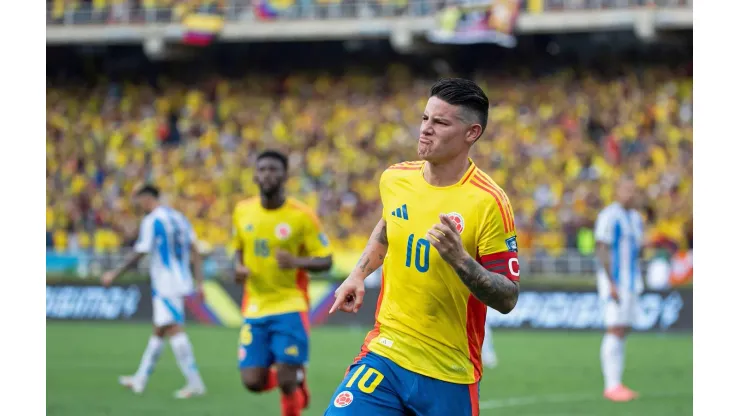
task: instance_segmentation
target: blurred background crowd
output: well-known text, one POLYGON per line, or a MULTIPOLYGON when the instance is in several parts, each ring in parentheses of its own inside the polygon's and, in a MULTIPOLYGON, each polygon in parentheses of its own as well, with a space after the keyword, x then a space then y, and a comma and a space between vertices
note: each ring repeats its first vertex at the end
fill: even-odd
POLYGON ((569 249, 587 255, 593 252, 593 224, 598 211, 612 200, 614 178, 623 173, 633 174, 640 189, 640 206, 646 217, 650 243, 673 251, 692 245, 692 77, 690 60, 676 54, 629 56, 559 66, 557 59, 533 60, 525 55, 473 47, 448 61, 397 56, 385 49, 352 54, 325 43, 251 47, 248 58, 231 48, 215 52, 199 64, 149 63, 117 51, 116 67, 103 58, 71 60, 59 50, 46 58, 57 63, 47 77, 47 248, 62 251, 115 252, 134 243, 139 218, 132 208, 130 195, 135 186, 147 180, 161 187, 168 203, 185 213, 208 248, 227 246, 234 204, 258 191, 252 180, 253 158, 267 145, 290 153, 289 193, 315 207, 336 246, 349 250, 361 249, 380 212, 377 180, 389 164, 416 159, 418 128, 430 85, 442 75, 471 76, 483 86, 491 101, 488 129, 473 150, 474 161, 505 189, 513 202, 520 250, 530 256, 556 256, 569 249))
MULTIPOLYGON (((334 18, 352 16, 365 17, 401 15, 422 16, 431 15, 448 6, 476 4, 485 4, 489 0, 47 0, 47 24, 119 23, 126 22, 169 21, 181 19, 190 12, 213 13, 220 14, 231 20, 258 19, 334 18)), ((532 13, 547 11, 589 9, 599 9, 690 5, 693 0, 522 0, 521 5, 522 9, 532 13)))

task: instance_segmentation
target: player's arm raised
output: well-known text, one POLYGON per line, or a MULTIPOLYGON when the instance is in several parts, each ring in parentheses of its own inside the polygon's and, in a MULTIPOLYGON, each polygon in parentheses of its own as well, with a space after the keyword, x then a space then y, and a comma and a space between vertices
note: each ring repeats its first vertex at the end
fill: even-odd
POLYGON ((350 274, 335 292, 336 299, 329 312, 333 313, 337 310, 356 313, 362 305, 365 291, 364 284, 365 279, 382 265, 388 250, 387 225, 385 219, 381 218, 374 229, 368 242, 358 262, 353 270, 350 274))
MULTIPOLYGON (((440 214, 440 223, 435 225, 427 234, 427 238, 437 250, 441 256, 455 271, 474 296, 487 305, 504 314, 511 312, 517 303, 519 292, 519 283, 504 274, 489 270, 468 254, 463 245, 455 223, 446 215, 440 214)), ((507 267, 511 267, 510 263, 507 267)))

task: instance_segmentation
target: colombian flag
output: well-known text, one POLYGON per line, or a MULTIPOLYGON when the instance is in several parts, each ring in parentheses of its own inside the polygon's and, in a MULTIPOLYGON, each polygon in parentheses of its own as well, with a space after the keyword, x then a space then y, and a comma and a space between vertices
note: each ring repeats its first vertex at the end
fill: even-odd
POLYGON ((272 20, 278 17, 279 14, 287 10, 295 5, 295 0, 257 0, 254 4, 254 15, 260 20, 272 20))
POLYGON ((183 19, 184 32, 183 39, 184 44, 199 46, 206 46, 210 44, 222 30, 224 25, 224 18, 219 15, 199 13, 194 13, 187 16, 183 19))

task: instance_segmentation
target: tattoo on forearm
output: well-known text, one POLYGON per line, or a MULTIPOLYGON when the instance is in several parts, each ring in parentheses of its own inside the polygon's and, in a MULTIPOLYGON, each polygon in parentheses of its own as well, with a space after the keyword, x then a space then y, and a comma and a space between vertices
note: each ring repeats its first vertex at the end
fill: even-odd
POLYGON ((370 262, 369 256, 367 254, 363 253, 363 254, 358 262, 357 266, 361 271, 366 272, 368 266, 370 262))
POLYGON ((503 313, 508 313, 513 309, 517 302, 519 290, 518 284, 510 280, 505 276, 500 274, 488 271, 476 261, 472 258, 468 258, 462 265, 455 267, 455 271, 474 296, 487 305, 503 313))
POLYGON ((384 222, 380 227, 375 229, 356 265, 356 269, 365 275, 369 275, 382 265, 384 260, 388 245, 388 241, 386 231, 386 225, 384 222), (379 248, 375 243, 380 243, 383 248, 379 248), (376 255, 378 259, 374 259, 376 255))
POLYGON ((385 223, 376 235, 376 241, 385 246, 388 246, 387 231, 387 225, 385 223))

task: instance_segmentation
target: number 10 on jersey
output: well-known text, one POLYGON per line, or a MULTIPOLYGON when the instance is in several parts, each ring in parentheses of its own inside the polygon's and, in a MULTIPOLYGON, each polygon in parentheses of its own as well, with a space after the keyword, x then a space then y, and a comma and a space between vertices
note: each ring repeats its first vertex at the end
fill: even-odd
POLYGON ((418 272, 424 273, 428 271, 429 267, 430 243, 429 241, 423 238, 419 238, 414 245, 415 235, 412 234, 408 236, 406 255, 406 261, 405 263, 406 267, 411 267, 412 257, 414 258, 413 263, 418 272))

